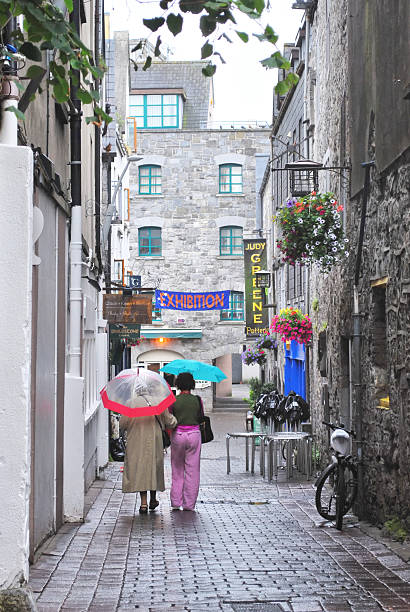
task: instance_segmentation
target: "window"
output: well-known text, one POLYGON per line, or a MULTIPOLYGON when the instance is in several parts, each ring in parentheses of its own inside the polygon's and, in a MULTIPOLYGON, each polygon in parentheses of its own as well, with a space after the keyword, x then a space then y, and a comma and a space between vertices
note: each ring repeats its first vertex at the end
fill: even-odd
POLYGON ((242 193, 242 166, 238 164, 223 164, 219 166, 219 193, 242 193))
POLYGON ((242 227, 236 226, 226 226, 220 228, 220 255, 243 255, 243 234, 242 227))
POLYGON ((161 321, 162 319, 162 313, 161 308, 157 307, 156 308, 155 292, 152 297, 152 321, 161 321))
POLYGON ((147 195, 161 194, 161 166, 153 165, 143 165, 139 167, 139 194, 149 194, 147 195))
POLYGON ((230 294, 229 310, 221 310, 220 317, 221 321, 229 320, 236 321, 244 321, 244 296, 243 292, 239 292, 231 291, 230 294))
POLYGON ((162 251, 161 228, 157 227, 144 227, 139 229, 139 256, 161 256, 162 251))
POLYGON ((113 280, 114 282, 123 284, 124 280, 124 260, 122 259, 120 260, 114 260, 114 267, 113 280))
POLYGON ((179 96, 175 94, 170 95, 160 94, 144 95, 130 95, 130 117, 136 118, 136 128, 179 128, 179 96))

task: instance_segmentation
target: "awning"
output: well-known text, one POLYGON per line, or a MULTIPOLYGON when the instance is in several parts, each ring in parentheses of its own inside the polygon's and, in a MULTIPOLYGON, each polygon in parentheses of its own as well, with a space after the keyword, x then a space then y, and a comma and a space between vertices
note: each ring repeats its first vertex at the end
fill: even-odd
POLYGON ((141 326, 140 336, 148 339, 161 338, 159 337, 168 338, 183 338, 187 339, 200 338, 202 337, 202 329, 171 328, 149 328, 141 326))

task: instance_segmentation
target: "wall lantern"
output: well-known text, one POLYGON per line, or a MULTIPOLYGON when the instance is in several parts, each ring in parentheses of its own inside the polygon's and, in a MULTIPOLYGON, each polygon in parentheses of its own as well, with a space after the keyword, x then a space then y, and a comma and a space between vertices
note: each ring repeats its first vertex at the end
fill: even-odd
POLYGON ((323 164, 307 159, 303 159, 295 162, 289 162, 285 164, 285 169, 289 171, 290 185, 290 189, 291 195, 295 197, 304 196, 314 191, 318 191, 319 187, 318 170, 323 169, 323 164))
POLYGON ((270 274, 269 272, 265 270, 260 270, 262 271, 256 272, 255 277, 256 287, 262 289, 271 287, 270 286, 270 274))

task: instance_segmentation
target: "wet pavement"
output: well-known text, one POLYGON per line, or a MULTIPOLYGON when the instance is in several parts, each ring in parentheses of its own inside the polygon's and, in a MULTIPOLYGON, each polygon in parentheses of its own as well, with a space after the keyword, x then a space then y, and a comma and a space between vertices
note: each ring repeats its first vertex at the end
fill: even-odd
POLYGON ((343 532, 338 532, 332 524, 323 521, 315 510, 313 482, 299 475, 286 482, 284 469, 280 471, 277 482, 268 483, 258 474, 245 473, 244 440, 231 439, 231 474, 226 476, 225 432, 244 431, 244 414, 221 413, 211 416, 216 440, 202 447, 201 486, 196 512, 171 511, 169 500, 170 466, 166 456, 167 490, 159 496, 161 503, 157 512, 146 515, 138 515, 139 502, 134 494, 122 495, 120 463, 109 464, 103 480, 96 481, 87 494, 88 513, 84 524, 67 524, 48 542, 31 571, 30 585, 36 595, 38 611, 105 612, 135 610, 146 612, 179 611, 292 612, 343 612, 410 611, 410 564, 398 556, 379 539, 367 534, 351 515, 346 518, 343 532))

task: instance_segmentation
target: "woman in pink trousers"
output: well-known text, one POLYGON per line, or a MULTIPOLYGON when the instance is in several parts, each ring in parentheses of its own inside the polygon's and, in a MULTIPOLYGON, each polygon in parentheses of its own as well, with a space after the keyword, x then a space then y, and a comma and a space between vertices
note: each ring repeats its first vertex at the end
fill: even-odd
POLYGON ((178 374, 175 384, 180 391, 171 410, 178 423, 172 435, 171 442, 171 452, 172 482, 170 495, 171 499, 171 505, 174 510, 194 510, 199 490, 200 476, 200 463, 201 443, 200 422, 202 421, 203 409, 201 397, 190 394, 195 387, 195 382, 193 377, 189 372, 178 374))

